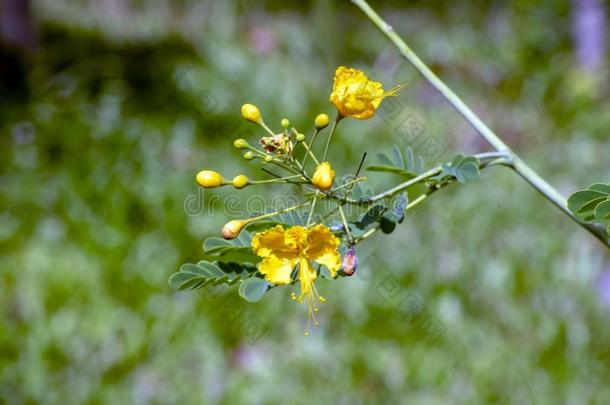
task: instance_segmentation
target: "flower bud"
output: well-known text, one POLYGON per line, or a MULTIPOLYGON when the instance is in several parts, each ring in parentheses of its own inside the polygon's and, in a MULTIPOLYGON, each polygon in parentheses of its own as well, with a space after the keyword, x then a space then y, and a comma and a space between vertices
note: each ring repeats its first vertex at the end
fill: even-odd
POLYGON ((242 117, 247 120, 254 123, 260 124, 262 121, 261 115, 260 111, 257 106, 248 103, 243 105, 242 104, 241 111, 242 117))
POLYGON ((305 140, 305 135, 301 133, 298 133, 295 138, 297 142, 301 142, 305 140))
POLYGON ((324 114, 319 114, 315 119, 315 125, 318 130, 320 130, 328 126, 329 122, 329 118, 328 115, 323 113, 324 114))
POLYGON ((354 274, 357 269, 358 265, 358 258, 356 254, 355 247, 352 245, 350 245, 343 259, 342 264, 342 270, 346 275, 350 276, 354 274))
POLYGON ((263 160, 268 163, 272 161, 273 159, 274 158, 270 155, 266 155, 268 156, 265 156, 263 160))
POLYGON ((245 149, 249 147, 249 146, 248 142, 244 139, 240 139, 242 138, 234 140, 233 145, 236 149, 245 149))
POLYGON ((244 226, 248 224, 248 221, 242 220, 232 220, 224 225, 221 231, 222 237, 227 240, 235 239, 240 233, 244 226))
POLYGON ((242 156, 247 160, 251 160, 255 158, 255 156, 253 152, 252 151, 248 151, 242 156))
POLYGON ((283 118, 281 121, 281 126, 285 128, 288 128, 290 124, 289 120, 287 118, 283 118))
POLYGON ((318 165, 312 177, 312 183, 314 186, 322 191, 325 191, 331 188, 333 184, 335 176, 335 172, 332 168, 329 162, 324 162, 318 165))
POLYGON ((250 181, 247 176, 243 175, 238 175, 233 178, 232 182, 233 186, 237 189, 241 189, 245 187, 249 184, 250 184, 250 181))
POLYGON ((207 170, 203 170, 198 173, 196 177, 196 180, 199 185, 205 188, 213 188, 221 186, 225 184, 224 180, 220 174, 214 171, 207 170))

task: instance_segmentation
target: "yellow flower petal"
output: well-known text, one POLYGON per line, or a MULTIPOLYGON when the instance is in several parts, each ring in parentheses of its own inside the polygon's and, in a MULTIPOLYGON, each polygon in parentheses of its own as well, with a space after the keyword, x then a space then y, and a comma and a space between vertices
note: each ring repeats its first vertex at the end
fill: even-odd
POLYGON ((305 227, 299 226, 294 226, 285 231, 285 242, 287 246, 291 249, 298 251, 302 250, 307 246, 308 240, 308 232, 305 227))
POLYGON ((289 284, 291 281, 291 274, 298 260, 299 259, 281 259, 273 255, 270 255, 262 260, 259 266, 260 271, 270 283, 277 284, 289 284))
POLYGON ((340 267, 341 261, 341 257, 337 249, 341 241, 325 226, 320 224, 312 228, 309 232, 309 244, 305 254, 307 258, 327 267, 333 277, 335 276, 337 271, 340 267))
POLYGON ((297 253, 296 249, 286 243, 285 230, 280 224, 275 227, 262 232, 258 232, 252 239, 252 249, 255 254, 262 257, 267 257, 273 254, 274 255, 280 258, 290 259, 295 257, 297 253))

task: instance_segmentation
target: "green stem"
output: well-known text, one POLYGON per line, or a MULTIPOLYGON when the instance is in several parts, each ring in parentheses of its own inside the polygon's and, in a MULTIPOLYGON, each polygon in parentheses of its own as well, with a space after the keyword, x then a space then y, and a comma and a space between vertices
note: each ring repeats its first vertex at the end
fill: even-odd
POLYGON ((289 181, 290 179, 301 178, 303 177, 299 174, 298 174, 290 176, 270 179, 260 180, 252 180, 251 179, 250 184, 256 184, 277 183, 288 182, 298 184, 304 183, 302 182, 293 182, 289 181))
POLYGON ((331 140, 336 130, 336 128, 339 122, 343 117, 342 115, 338 113, 332 125, 325 147, 323 155, 322 162, 326 161, 327 154, 331 140))
POLYGON ((320 193, 319 190, 316 190, 316 193, 314 197, 313 198, 310 209, 306 225, 306 228, 309 228, 313 215, 316 203, 317 200, 320 193))
MULTIPOLYGON (((369 197, 357 200, 330 195, 329 197, 335 199, 339 199, 350 204, 357 205, 368 205, 383 199, 392 197, 404 191, 411 186, 442 173, 443 167, 439 165, 411 179, 397 185, 389 189, 369 197)), ((491 160, 483 163, 482 161, 479 167, 481 170, 496 165, 510 165, 509 156, 502 152, 487 152, 484 153, 472 155, 480 160, 489 159, 491 160)))
POLYGON ((470 124, 473 128, 497 150, 509 154, 512 158, 512 168, 533 187, 548 200, 578 224, 589 231, 605 245, 610 247, 610 241, 603 228, 593 224, 582 223, 568 208, 566 200, 560 193, 541 177, 508 147, 443 81, 439 79, 399 36, 368 4, 365 0, 350 0, 361 9, 376 26, 396 47, 402 56, 414 66, 449 102, 470 124))
POLYGON ((342 221, 348 240, 350 244, 353 243, 354 240, 352 236, 350 231, 348 222, 344 212, 341 204, 339 204, 338 207, 342 221))
MULTIPOLYGON (((311 152, 311 148, 313 148, 313 145, 320 131, 316 128, 314 131, 311 141, 311 142, 307 148, 309 153, 312 154, 312 158, 315 160, 317 165, 319 165, 319 163, 315 157, 313 156, 313 152, 311 152)), ((307 160, 308 156, 308 155, 305 155, 303 159, 303 165, 304 167, 307 160)))
MULTIPOLYGON (((311 156, 315 163, 317 165, 321 164, 319 162, 311 150, 310 146, 304 141, 302 142, 303 146, 306 148, 307 154, 304 156, 302 164, 303 169, 307 160, 308 156, 311 156)), ((312 141, 315 140, 315 133, 312 141)))

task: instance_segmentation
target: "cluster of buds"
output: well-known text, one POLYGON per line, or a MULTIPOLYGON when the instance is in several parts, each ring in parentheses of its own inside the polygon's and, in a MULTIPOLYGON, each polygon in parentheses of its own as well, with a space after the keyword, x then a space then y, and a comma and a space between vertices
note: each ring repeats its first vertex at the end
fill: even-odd
POLYGON ((288 135, 284 133, 280 133, 273 136, 263 137, 258 141, 263 147, 266 152, 271 153, 276 153, 280 155, 284 155, 292 153, 293 148, 293 144, 288 135))
MULTIPOLYGON (((305 140, 305 135, 293 127, 289 128, 291 123, 287 118, 283 118, 280 123, 283 128, 283 132, 275 133, 266 125, 259 108, 255 105, 248 103, 241 106, 241 114, 244 119, 255 124, 265 130, 270 135, 260 137, 258 142, 261 147, 257 148, 251 145, 246 139, 240 138, 233 141, 234 148, 245 151, 243 155, 244 159, 251 161, 257 158, 261 159, 262 163, 272 163, 290 172, 289 176, 273 179, 253 181, 243 174, 237 175, 231 180, 226 179, 216 171, 204 170, 198 173, 196 179, 198 184, 205 188, 212 188, 230 185, 237 189, 241 189, 252 184, 280 182, 300 184, 309 184, 319 191, 326 192, 332 189, 335 177, 335 172, 329 162, 325 161, 320 163, 305 140), (303 144, 305 151, 305 155, 301 163, 293 155, 295 145, 303 144), (310 155, 316 164, 313 174, 310 178, 306 172, 305 163, 310 155)), ((232 239, 238 236, 242 229, 249 223, 260 218, 251 218, 247 220, 232 220, 222 228, 221 234, 226 239, 232 239)), ((313 144, 318 133, 329 125, 330 120, 327 114, 322 113, 316 116, 314 121, 315 131, 311 143, 313 144)))

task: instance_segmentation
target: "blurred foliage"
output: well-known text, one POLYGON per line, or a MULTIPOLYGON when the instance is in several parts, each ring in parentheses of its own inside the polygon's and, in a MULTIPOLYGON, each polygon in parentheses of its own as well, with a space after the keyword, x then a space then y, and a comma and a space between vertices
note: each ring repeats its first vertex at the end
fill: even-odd
MULTIPOLYGON (((480 181, 437 194, 426 207, 410 212, 392 236, 376 236, 358 252, 361 265, 354 277, 318 284, 329 302, 320 309, 320 325, 304 338, 305 307, 293 303, 285 292, 275 288, 258 304, 243 303, 232 288, 223 286, 197 294, 171 291, 166 279, 183 263, 201 260, 201 241, 217 232, 257 191, 203 193, 195 187, 194 176, 202 168, 214 168, 230 177, 243 171, 255 178, 237 151, 227 152, 234 136, 257 137, 257 132, 237 119, 242 102, 256 102, 274 128, 285 115, 299 128, 307 129, 318 112, 333 112, 327 100, 335 67, 342 64, 359 66, 387 84, 409 82, 399 101, 446 149, 442 158, 487 149, 473 132, 348 2, 311 2, 79 1, 35 0, 38 52, 4 59, 12 74, 2 76, 0 109, 0 396, 6 403, 405 403, 608 403, 610 373, 610 265, 607 251, 506 169, 494 168, 482 173, 480 181), (221 198, 234 202, 222 215, 221 198)), ((567 195, 587 184, 608 179, 610 104, 607 70, 589 72, 576 61, 571 23, 573 2, 520 0, 513 2, 384 2, 380 11, 428 63, 537 169, 567 195)), ((345 150, 332 156, 340 173, 351 173, 365 150, 374 154, 404 140, 394 131, 398 121, 376 118, 361 126, 347 121, 335 139, 345 150)), ((275 186, 262 190, 267 197, 286 195, 286 188, 275 186)))

